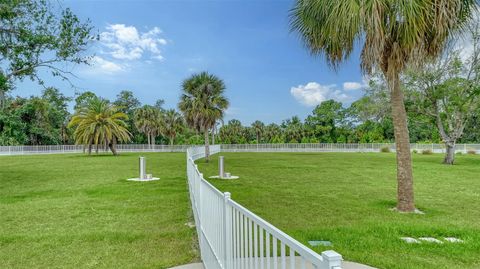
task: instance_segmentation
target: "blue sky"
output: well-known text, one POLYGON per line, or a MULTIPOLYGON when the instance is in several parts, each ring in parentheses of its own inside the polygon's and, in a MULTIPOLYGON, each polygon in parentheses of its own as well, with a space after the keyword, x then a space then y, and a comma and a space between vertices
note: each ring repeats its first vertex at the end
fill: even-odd
MULTIPOLYGON (((89 49, 95 54, 94 66, 75 66, 74 71, 78 77, 72 80, 77 89, 72 88, 69 84, 44 74, 47 84, 58 87, 64 94, 72 96, 77 91, 91 90, 101 96, 113 100, 120 90, 132 90, 142 103, 152 104, 158 99, 164 99, 166 108, 175 108, 178 103, 181 81, 193 73, 205 70, 217 75, 225 81, 227 88, 226 94, 231 104, 226 115, 226 120, 237 118, 247 125, 257 119, 267 122, 279 122, 294 115, 304 118, 313 110, 314 106, 324 100, 333 98, 347 104, 359 98, 362 94, 363 81, 359 67, 358 50, 354 53, 349 61, 343 64, 337 72, 330 70, 323 58, 311 57, 295 33, 289 31, 288 12, 294 1, 271 0, 205 1, 201 0, 143 1, 98 1, 74 0, 61 2, 64 7, 69 7, 83 19, 89 18, 103 38, 89 49)), ((34 83, 19 83, 13 94, 24 96, 39 94, 42 88, 34 83)))

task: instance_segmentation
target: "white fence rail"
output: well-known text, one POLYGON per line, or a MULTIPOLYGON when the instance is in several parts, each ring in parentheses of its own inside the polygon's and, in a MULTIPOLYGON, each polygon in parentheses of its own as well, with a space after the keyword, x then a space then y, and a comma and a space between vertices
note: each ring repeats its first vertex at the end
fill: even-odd
MULTIPOLYGON (((35 154, 46 154, 69 153, 82 153, 88 150, 82 145, 39 145, 37 146, 0 146, 0 155, 12 155, 35 154)), ((191 145, 158 145, 136 144, 118 144, 116 148, 118 152, 185 152, 187 148, 191 147, 191 145)), ((111 150, 103 148, 105 147, 101 147, 97 150, 100 152, 108 152, 111 150)), ((95 147, 92 148, 92 153, 95 153, 96 151, 95 147)))
MULTIPOLYGON (((297 143, 287 144, 222 144, 221 148, 223 152, 378 152, 383 148, 389 148, 393 153, 395 150, 395 143, 297 143)), ((445 153, 445 144, 419 144, 411 143, 411 151, 415 150, 419 152, 423 150, 430 150, 434 153, 445 153)), ((469 151, 475 151, 476 153, 480 153, 480 144, 456 144, 455 151, 465 153, 469 151)))
MULTIPOLYGON (((203 174, 198 169, 195 160, 204 157, 204 147, 195 147, 187 150, 187 172, 190 195, 200 245, 201 257, 206 268, 211 269, 221 268, 226 269, 275 269, 280 268, 284 269, 305 268, 328 269, 341 269, 342 256, 334 251, 325 251, 320 255, 300 243, 231 199, 228 192, 222 193, 203 178, 203 174)), ((220 152, 221 146, 217 145, 210 148, 212 154, 220 152)))
MULTIPOLYGON (((222 152, 379 152, 382 148, 387 147, 392 151, 395 151, 395 144, 391 143, 301 143, 299 144, 236 144, 230 145, 224 144, 220 145, 222 152)), ((38 146, 0 146, 0 155, 44 154, 67 153, 81 153, 85 150, 83 145, 42 145, 38 146)), ((117 152, 184 152, 189 148, 193 145, 154 145, 152 146, 144 144, 117 144, 117 152)), ((420 152, 423 150, 430 150, 435 153, 445 153, 445 146, 442 144, 411 144, 411 149, 420 152)), ((472 151, 480 154, 480 144, 457 144, 454 151, 465 153, 472 151)), ((98 152, 108 152, 109 150, 102 147, 98 152)), ((93 152, 96 152, 94 147, 93 152)))

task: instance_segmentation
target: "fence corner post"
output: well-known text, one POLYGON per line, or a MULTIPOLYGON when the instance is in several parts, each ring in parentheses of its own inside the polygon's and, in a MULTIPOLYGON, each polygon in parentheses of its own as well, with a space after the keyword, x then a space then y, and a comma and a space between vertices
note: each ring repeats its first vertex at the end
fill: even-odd
POLYGON ((342 255, 332 250, 328 250, 323 252, 322 251, 321 255, 325 262, 326 262, 327 266, 326 268, 331 269, 341 269, 342 263, 342 255))
POLYGON ((232 218, 231 211, 228 204, 230 199, 231 199, 231 195, 229 192, 225 192, 224 195, 224 221, 223 219, 224 225, 223 229, 224 235, 224 269, 228 269, 232 268, 231 262, 232 252, 232 248, 231 244, 232 240, 232 222, 231 224, 232 218))

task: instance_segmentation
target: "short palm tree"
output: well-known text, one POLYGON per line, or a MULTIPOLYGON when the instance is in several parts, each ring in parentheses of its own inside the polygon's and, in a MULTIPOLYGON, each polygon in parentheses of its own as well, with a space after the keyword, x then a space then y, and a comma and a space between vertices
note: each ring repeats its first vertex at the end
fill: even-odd
POLYGON ((253 122, 251 126, 253 129, 256 135, 256 138, 257 144, 260 144, 261 135, 263 134, 265 127, 264 123, 258 120, 254 122, 253 122))
POLYGON ((161 131, 163 135, 169 138, 170 145, 173 145, 174 143, 175 138, 179 132, 183 129, 184 125, 184 121, 182 115, 173 109, 172 109, 165 111, 162 115, 163 119, 162 122, 163 122, 161 131))
POLYGON ((98 98, 94 98, 87 105, 78 109, 69 123, 68 127, 75 127, 74 135, 75 143, 78 144, 82 144, 88 147, 88 153, 91 155, 92 145, 95 145, 98 153, 98 147, 103 145, 105 148, 109 147, 113 154, 117 156, 116 147, 117 142, 129 142, 131 135, 127 128, 126 121, 129 117, 124 113, 120 112, 119 108, 105 100, 98 98))
POLYGON ((205 141, 205 158, 208 163, 209 159, 209 137, 208 133, 218 120, 222 119, 225 111, 230 103, 224 95, 225 85, 223 81, 217 77, 207 72, 203 72, 198 74, 194 74, 183 82, 182 87, 183 92, 178 107, 183 114, 187 124, 192 128, 199 132, 203 132, 205 141))
POLYGON ((149 105, 145 105, 136 109, 134 113, 134 123, 137 129, 147 137, 147 142, 152 149, 155 144, 155 140, 159 133, 162 125, 161 111, 157 108, 149 105))
POLYGON ((354 48, 354 44, 362 42, 361 63, 362 70, 368 75, 375 70, 381 70, 387 81, 391 94, 392 116, 394 125, 397 159, 397 210, 405 212, 415 211, 413 187, 413 181, 409 135, 403 94, 399 78, 401 73, 409 65, 415 65, 420 66, 426 59, 438 56, 441 52, 450 34, 462 26, 476 6, 475 0, 417 0, 403 1, 381 0, 374 1, 360 0, 345 0, 341 1, 323 0, 296 0, 295 6, 291 11, 291 21, 292 29, 298 32, 309 50, 314 55, 323 54, 331 66, 336 67, 350 56, 354 48))

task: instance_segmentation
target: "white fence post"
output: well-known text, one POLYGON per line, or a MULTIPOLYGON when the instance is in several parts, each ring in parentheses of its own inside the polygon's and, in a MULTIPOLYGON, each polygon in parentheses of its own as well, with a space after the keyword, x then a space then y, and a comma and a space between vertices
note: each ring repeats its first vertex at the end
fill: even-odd
POLYGON ((232 242, 232 223, 231 206, 230 208, 229 203, 231 196, 230 192, 225 192, 224 195, 224 229, 224 268, 232 268, 231 258, 232 256, 232 247, 230 243, 232 242))
POLYGON ((327 265, 328 266, 324 268, 326 269, 341 269, 342 261, 342 256, 338 253, 334 251, 330 250, 328 250, 321 253, 322 258, 323 258, 327 265))

